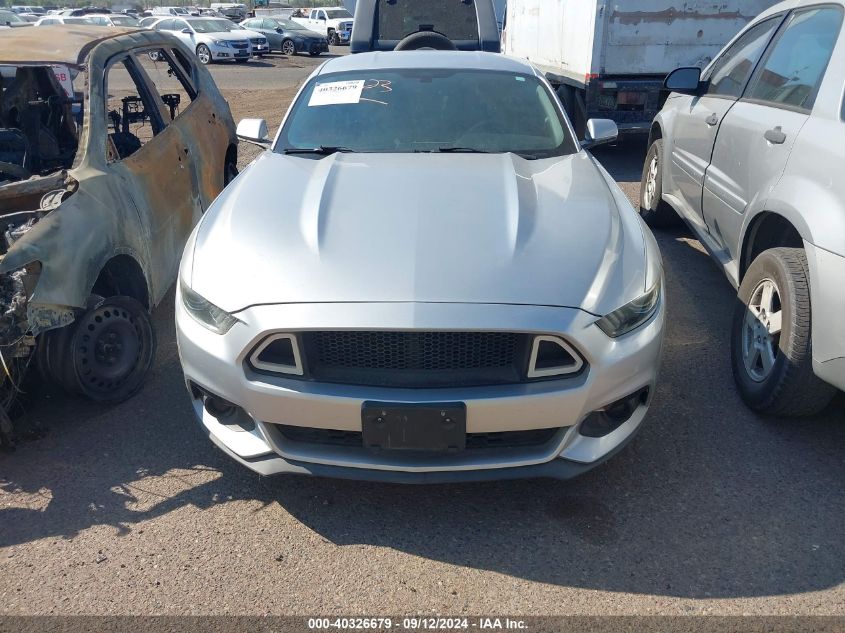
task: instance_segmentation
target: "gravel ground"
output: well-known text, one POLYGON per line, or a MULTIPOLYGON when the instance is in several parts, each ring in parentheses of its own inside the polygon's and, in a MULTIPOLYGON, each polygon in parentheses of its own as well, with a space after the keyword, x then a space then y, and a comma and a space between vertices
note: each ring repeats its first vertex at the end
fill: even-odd
MULTIPOLYGON (((58 395, 40 397, 26 415, 50 427, 46 438, 23 443, 15 453, 0 455, 0 614, 579 614, 845 614, 845 498, 845 398, 840 397, 824 415, 812 420, 785 422, 757 417, 741 405, 730 374, 728 325, 734 296, 728 283, 691 235, 680 229, 657 234, 666 266, 669 318, 663 374, 647 424, 632 445, 607 464, 571 482, 538 481, 411 487, 306 478, 261 479, 226 458, 198 431, 184 390, 174 340, 171 295, 156 313, 160 349, 152 376, 140 395, 118 406, 104 407, 58 395)), ((307 58, 275 58, 265 66, 212 68, 236 116, 264 116, 275 127, 298 83, 317 62, 307 58)), ((640 142, 597 150, 597 155, 634 200, 645 149, 640 142)), ((241 150, 242 167, 256 154, 241 150)))

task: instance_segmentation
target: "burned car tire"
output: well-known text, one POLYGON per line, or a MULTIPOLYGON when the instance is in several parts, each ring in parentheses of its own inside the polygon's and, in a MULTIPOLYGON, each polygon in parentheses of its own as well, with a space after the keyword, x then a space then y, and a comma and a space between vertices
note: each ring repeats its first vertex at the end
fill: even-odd
POLYGON ((679 218, 669 204, 662 199, 662 174, 664 155, 664 139, 656 139, 651 145, 645 160, 641 182, 640 205, 640 215, 649 226, 655 228, 668 228, 678 223, 679 218))
POLYGON ((119 402, 133 396, 141 387, 154 359, 156 346, 155 335, 147 309, 135 299, 125 296, 114 296, 104 299, 77 319, 70 342, 71 348, 70 362, 73 368, 79 394, 100 402, 119 402))
POLYGON ((809 278, 806 256, 801 248, 775 248, 763 252, 752 263, 739 288, 732 326, 731 351, 733 374, 742 398, 751 409, 761 413, 784 417, 812 415, 825 408, 835 393, 835 389, 817 377, 812 368, 811 313, 809 278))

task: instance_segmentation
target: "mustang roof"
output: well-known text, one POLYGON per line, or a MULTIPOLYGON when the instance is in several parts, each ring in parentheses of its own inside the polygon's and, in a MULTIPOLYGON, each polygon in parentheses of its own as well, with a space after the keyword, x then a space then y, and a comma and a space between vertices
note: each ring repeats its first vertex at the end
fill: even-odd
POLYGON ((350 71, 423 68, 438 69, 457 69, 490 70, 520 73, 536 74, 535 68, 523 60, 495 53, 475 51, 421 51, 404 51, 370 52, 338 57, 327 62, 319 69, 319 74, 350 71))
POLYGON ((62 64, 78 67, 82 66, 91 49, 100 43, 118 36, 139 31, 135 28, 115 28, 90 25, 53 25, 45 27, 34 27, 9 29, 0 36, 0 64, 25 65, 62 64))

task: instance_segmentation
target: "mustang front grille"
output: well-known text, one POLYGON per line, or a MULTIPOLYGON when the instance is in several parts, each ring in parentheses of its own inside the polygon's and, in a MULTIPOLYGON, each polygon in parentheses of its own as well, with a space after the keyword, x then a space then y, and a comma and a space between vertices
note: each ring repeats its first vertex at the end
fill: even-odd
POLYGON ((302 333, 301 340, 303 345, 307 375, 316 381, 377 386, 402 387, 445 387, 517 383, 524 379, 528 355, 530 351, 530 336, 512 333, 484 332, 409 332, 387 331, 319 331, 302 333))
POLYGON ((260 373, 280 374, 318 382, 398 388, 442 388, 514 384, 541 379, 556 379, 580 373, 586 363, 569 343, 556 336, 500 332, 423 331, 309 331, 296 333, 276 333, 268 336, 255 346, 248 356, 247 368, 260 373))

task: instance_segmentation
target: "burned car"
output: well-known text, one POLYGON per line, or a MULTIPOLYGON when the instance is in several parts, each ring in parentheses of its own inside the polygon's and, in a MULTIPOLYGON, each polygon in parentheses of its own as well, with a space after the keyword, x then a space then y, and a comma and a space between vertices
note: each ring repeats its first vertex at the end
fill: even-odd
POLYGON ((9 428, 7 410, 28 371, 37 368, 41 376, 72 392, 100 401, 119 401, 138 391, 154 357, 155 339, 149 311, 161 301, 175 279, 183 246, 198 218, 236 172, 237 142, 231 112, 209 74, 174 37, 160 32, 80 26, 52 28, 48 47, 39 31, 26 29, 6 33, 0 52, 0 348, 2 363, 2 419, 9 428))

